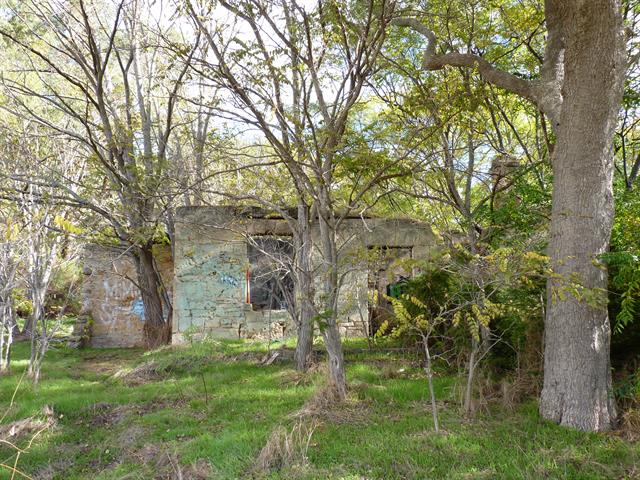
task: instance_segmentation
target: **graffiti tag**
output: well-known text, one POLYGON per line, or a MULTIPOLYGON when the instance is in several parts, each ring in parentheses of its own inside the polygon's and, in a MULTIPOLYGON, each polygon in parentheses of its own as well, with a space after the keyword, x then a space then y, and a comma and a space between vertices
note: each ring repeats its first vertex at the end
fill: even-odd
POLYGON ((221 282, 224 284, 235 287, 239 286, 239 283, 237 279, 229 274, 223 273, 220 277, 221 282))
POLYGON ((137 298, 133 303, 131 307, 131 312, 135 315, 143 322, 145 321, 144 309, 144 305, 142 299, 137 298))

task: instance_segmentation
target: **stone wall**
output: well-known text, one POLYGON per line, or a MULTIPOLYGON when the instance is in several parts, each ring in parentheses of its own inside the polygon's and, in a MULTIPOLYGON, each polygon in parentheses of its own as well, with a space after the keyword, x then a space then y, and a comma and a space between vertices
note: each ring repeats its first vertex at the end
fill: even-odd
MULTIPOLYGON (((247 272, 250 266, 247 236, 267 235, 282 236, 291 235, 287 222, 255 208, 223 207, 185 207, 177 211, 172 259, 170 247, 159 248, 154 252, 165 284, 173 298, 173 341, 179 343, 187 335, 211 335, 219 338, 278 337, 296 334, 287 310, 259 309, 248 303, 247 286, 247 272)), ((403 249, 404 256, 416 259, 427 257, 436 245, 434 236, 427 225, 404 219, 371 219, 351 218, 345 220, 339 233, 340 261, 345 280, 339 297, 339 321, 342 334, 348 336, 363 336, 369 331, 369 297, 371 286, 371 250, 380 247, 403 249)), ((133 258, 121 250, 88 244, 84 254, 83 314, 93 318, 91 345, 95 347, 134 347, 143 345, 144 312, 139 292, 131 280, 137 278, 133 258)), ((319 266, 321 259, 316 251, 314 263, 319 266)), ((311 234, 317 240, 320 234, 315 228, 311 234)))
MULTIPOLYGON (((247 292, 245 277, 249 264, 246 235, 289 235, 290 231, 285 220, 273 217, 256 208, 222 207, 186 207, 179 210, 176 216, 175 236, 174 319, 174 341, 179 341, 184 333, 207 334, 219 337, 230 338, 269 334, 266 330, 270 320, 281 325, 287 321, 288 315, 283 311, 256 311, 246 302, 247 292)), ((369 286, 368 253, 371 247, 403 247, 410 250, 412 258, 425 258, 436 243, 428 225, 402 219, 366 219, 354 218, 346 220, 340 232, 341 260, 346 276, 339 300, 340 327, 344 335, 362 335, 367 331, 369 318, 368 301, 369 286)), ((285 332, 294 333, 293 325, 284 326, 285 332)), ((312 235, 318 239, 319 231, 313 230, 312 235)))
MULTIPOLYGON (((143 345, 144 310, 138 289, 130 279, 136 280, 136 271, 133 258, 122 250, 90 244, 85 246, 83 258, 83 272, 85 273, 82 290, 82 314, 90 316, 92 323, 90 345, 97 348, 118 347, 137 347, 143 345)), ((160 268, 165 283, 171 290, 173 271, 170 247, 163 247, 155 250, 156 260, 160 268)))
POLYGON ((372 256, 371 250, 381 248, 402 248, 407 250, 411 259, 418 260, 427 258, 436 246, 435 236, 428 225, 406 219, 385 219, 377 218, 365 219, 348 219, 339 234, 338 243, 342 251, 341 265, 346 273, 339 297, 339 317, 341 333, 346 336, 363 336, 369 332, 369 296, 370 264, 372 256))

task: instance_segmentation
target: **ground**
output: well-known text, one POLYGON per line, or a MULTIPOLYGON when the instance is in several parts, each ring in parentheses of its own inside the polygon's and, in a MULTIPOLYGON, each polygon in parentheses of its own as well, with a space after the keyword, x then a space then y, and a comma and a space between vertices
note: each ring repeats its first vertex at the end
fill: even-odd
MULTIPOLYGON (((53 479, 234 479, 238 478, 295 479, 607 479, 640 478, 640 445, 615 434, 587 434, 561 428, 540 419, 533 401, 510 407, 490 404, 469 421, 460 415, 457 400, 460 393, 455 377, 441 375, 435 379, 444 433, 434 434, 425 379, 415 359, 405 352, 367 352, 360 348, 347 355, 350 392, 347 403, 335 407, 323 400, 321 368, 304 377, 295 373, 287 362, 264 365, 266 344, 246 342, 207 342, 185 347, 169 347, 148 354, 138 350, 71 350, 60 347, 48 353, 40 386, 34 390, 25 377, 17 390, 26 364, 28 346, 20 343, 15 349, 13 375, 0 379, 0 418, 0 439, 5 438, 24 451, 18 457, 16 478, 53 479)), ((0 445, 0 464, 15 465, 16 450, 7 444, 0 445)), ((0 466, 0 478, 12 478, 9 468, 0 466)))

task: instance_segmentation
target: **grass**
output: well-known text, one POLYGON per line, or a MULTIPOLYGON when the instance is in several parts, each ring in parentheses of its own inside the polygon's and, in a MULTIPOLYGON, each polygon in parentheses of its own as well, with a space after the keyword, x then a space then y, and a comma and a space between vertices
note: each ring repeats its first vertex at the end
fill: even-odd
MULTIPOLYGON (((53 350, 46 357, 41 385, 35 390, 25 379, 17 392, 15 401, 3 423, 42 415, 44 405, 52 408, 55 424, 43 432, 20 458, 19 468, 33 479, 132 479, 173 478, 198 479, 234 479, 239 478, 302 479, 585 479, 640 478, 640 445, 626 441, 613 434, 587 434, 565 429, 541 420, 533 401, 509 410, 494 405, 471 422, 460 417, 455 399, 457 381, 454 377, 438 376, 435 386, 441 404, 443 435, 434 434, 424 378, 410 359, 398 353, 362 353, 363 343, 352 342, 348 345, 359 353, 347 356, 350 397, 347 404, 316 417, 309 444, 294 461, 272 471, 255 470, 255 461, 275 429, 291 429, 296 421, 291 415, 308 405, 324 376, 320 371, 301 378, 286 363, 263 366, 257 360, 267 351, 264 344, 245 342, 209 342, 145 353, 138 350, 53 350)), ((6 410, 26 364, 28 345, 16 345, 13 375, 0 379, 0 411, 6 410)), ((11 463, 15 457, 13 449, 0 446, 0 462, 11 463)), ((15 441, 23 448, 32 434, 26 433, 15 441)), ((11 478, 9 471, 0 469, 0 478, 11 478)))

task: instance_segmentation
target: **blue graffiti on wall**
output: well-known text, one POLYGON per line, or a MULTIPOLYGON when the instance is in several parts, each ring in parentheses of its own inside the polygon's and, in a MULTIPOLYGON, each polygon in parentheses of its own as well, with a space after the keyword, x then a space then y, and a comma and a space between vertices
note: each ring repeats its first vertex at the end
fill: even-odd
POLYGON ((227 285, 231 286, 236 287, 239 285, 239 281, 235 278, 227 273, 223 273, 220 277, 221 282, 227 285))
POLYGON ((144 305, 142 299, 136 299, 133 303, 131 309, 132 313, 137 316, 138 316, 141 321, 144 322, 145 320, 144 309, 144 305))

